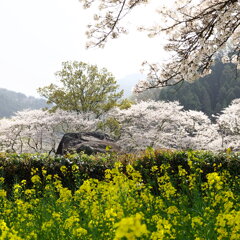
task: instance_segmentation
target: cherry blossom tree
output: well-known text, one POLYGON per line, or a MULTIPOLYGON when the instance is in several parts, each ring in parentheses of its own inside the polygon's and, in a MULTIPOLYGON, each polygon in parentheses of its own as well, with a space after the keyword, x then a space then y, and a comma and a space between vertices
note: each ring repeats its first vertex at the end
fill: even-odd
POLYGON ((8 119, 4 118, 0 120, 0 150, 3 151, 9 151, 16 152, 17 150, 21 150, 19 151, 22 152, 23 144, 20 135, 22 132, 22 125, 20 122, 16 124, 16 122, 12 121, 11 121, 8 119))
MULTIPOLYGON (((230 61, 236 64, 240 69, 240 40, 239 36, 240 32, 240 0, 176 0, 172 6, 169 1, 161 0, 167 4, 159 9, 156 9, 159 14, 159 23, 150 27, 141 25, 138 29, 147 31, 149 36, 161 39, 163 33, 167 35, 168 40, 165 46, 165 50, 172 54, 169 61, 163 64, 144 62, 143 66, 147 74, 147 81, 140 82, 136 88, 137 93, 146 89, 176 84, 185 81, 191 82, 212 72, 210 68, 214 61, 217 53, 226 48, 227 43, 231 45, 231 49, 235 54, 230 59, 226 56, 223 60, 228 62, 230 61)), ((116 38, 128 31, 126 24, 124 25, 123 19, 132 12, 138 10, 138 6, 145 5, 151 5, 149 0, 94 0, 80 0, 83 4, 84 8, 89 8, 95 5, 99 5, 94 16, 94 23, 88 25, 87 35, 89 39, 88 46, 96 46, 103 47, 109 38, 116 38)))
POLYGON ((108 131, 109 134, 114 133, 113 136, 116 135, 117 142, 125 151, 131 151, 142 150, 149 146, 156 148, 164 148, 185 149, 189 148, 198 149, 208 149, 208 145, 218 134, 215 127, 211 123, 207 116, 201 112, 193 111, 184 111, 182 106, 180 106, 178 102, 165 102, 159 101, 157 102, 151 101, 146 102, 142 101, 125 110, 121 110, 116 108, 108 113, 106 119, 112 119, 111 125, 115 119, 115 129, 112 124, 111 128, 107 128, 107 125, 105 125, 104 131, 108 131), (117 129, 119 134, 115 135, 117 129))
POLYGON ((222 139, 222 148, 226 148, 231 147, 235 149, 236 150, 240 150, 240 99, 236 99, 232 101, 232 103, 228 107, 223 110, 221 115, 217 118, 217 123, 220 135, 221 135, 222 139))
POLYGON ((78 0, 82 2, 85 9, 96 6, 99 11, 95 13, 93 17, 94 23, 88 25, 88 31, 86 32, 87 36, 90 40, 87 44, 87 47, 96 46, 103 47, 108 39, 111 38, 113 39, 119 37, 120 34, 127 32, 127 28, 121 24, 122 19, 132 11, 136 7, 141 4, 149 2, 146 0, 117 0, 119 1, 111 0, 102 0, 98 1, 88 0, 78 0))
POLYGON ((0 138, 1 146, 2 150, 6 150, 16 152, 48 152, 55 149, 59 143, 63 134, 68 132, 91 131, 95 130, 97 125, 97 121, 94 117, 93 119, 90 114, 82 114, 72 113, 60 110, 53 113, 41 110, 26 110, 17 112, 15 116, 9 119, 0 119, 0 138))
POLYGON ((181 127, 184 128, 187 133, 183 139, 182 140, 182 145, 186 144, 185 145, 185 148, 199 149, 206 150, 221 150, 221 146, 217 144, 220 138, 219 134, 217 130, 217 126, 211 122, 211 121, 203 112, 199 111, 196 111, 190 110, 188 111, 184 111, 181 121, 181 127))
POLYGON ((57 147, 63 134, 69 132, 92 131, 103 131, 115 139, 117 144, 126 152, 142 150, 149 146, 156 148, 189 149, 198 149, 219 151, 232 146, 236 150, 240 150, 240 99, 235 99, 230 106, 223 110, 222 114, 218 116, 214 125, 204 113, 196 111, 186 111, 178 102, 148 101, 142 101, 133 105, 127 109, 123 109, 116 107, 110 111, 100 119, 96 119, 93 114, 80 114, 63 111, 50 112, 39 110, 27 110, 19 112, 13 118, 0 120, 0 150, 18 152, 49 152, 57 147))

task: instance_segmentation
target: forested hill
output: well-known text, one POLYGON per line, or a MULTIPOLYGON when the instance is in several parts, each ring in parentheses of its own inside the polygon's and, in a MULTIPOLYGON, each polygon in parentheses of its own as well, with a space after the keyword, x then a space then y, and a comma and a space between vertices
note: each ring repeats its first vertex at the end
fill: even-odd
POLYGON ((206 77, 202 78, 191 84, 185 82, 184 84, 166 88, 159 91, 158 94, 154 93, 156 100, 165 100, 172 101, 177 100, 187 109, 202 111, 209 116, 213 114, 219 113, 222 109, 228 106, 232 100, 236 98, 240 98, 240 71, 237 72, 235 65, 231 64, 224 64, 218 61, 212 69, 212 73, 206 77))
POLYGON ((27 97, 26 95, 12 91, 6 89, 0 88, 0 118, 3 117, 8 117, 12 116, 15 112, 25 109, 39 109, 45 107, 46 107, 46 102, 45 100, 32 97, 27 97))

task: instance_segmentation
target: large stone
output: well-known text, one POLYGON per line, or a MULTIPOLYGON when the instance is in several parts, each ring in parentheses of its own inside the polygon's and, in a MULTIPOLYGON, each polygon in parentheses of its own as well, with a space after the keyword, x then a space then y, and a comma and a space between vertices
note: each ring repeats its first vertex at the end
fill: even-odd
POLYGON ((87 154, 91 154, 100 152, 101 153, 105 153, 108 146, 110 147, 110 151, 116 152, 120 152, 120 147, 106 134, 98 132, 82 132, 78 133, 65 133, 59 145, 56 153, 62 155, 68 152, 79 152, 83 151, 87 154))

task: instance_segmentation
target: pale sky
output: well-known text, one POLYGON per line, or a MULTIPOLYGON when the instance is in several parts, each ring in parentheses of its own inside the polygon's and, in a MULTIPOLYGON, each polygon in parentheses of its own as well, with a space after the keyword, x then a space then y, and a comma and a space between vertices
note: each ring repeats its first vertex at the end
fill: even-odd
MULTIPOLYGON (((86 26, 91 20, 89 13, 82 9, 81 3, 77 0, 0 0, 0 88, 5 88, 30 95, 37 96, 36 89, 50 84, 56 82, 55 72, 61 69, 61 63, 64 61, 82 61, 92 64, 96 64, 100 67, 106 67, 109 71, 113 73, 117 80, 132 74, 139 73, 142 61, 147 60, 158 61, 164 54, 161 42, 156 40, 147 38, 143 33, 134 32, 117 40, 109 41, 107 45, 104 49, 99 49, 95 48, 90 50, 85 49, 86 38, 85 36, 86 26)), ((152 18, 152 13, 144 8, 128 20, 130 25, 132 18, 140 24, 152 18)))

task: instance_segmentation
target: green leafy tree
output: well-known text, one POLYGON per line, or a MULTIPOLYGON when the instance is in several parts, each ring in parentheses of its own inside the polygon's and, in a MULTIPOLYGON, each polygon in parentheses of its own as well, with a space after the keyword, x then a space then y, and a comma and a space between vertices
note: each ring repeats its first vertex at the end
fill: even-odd
POLYGON ((104 68, 99 70, 96 65, 89 65, 83 62, 73 61, 75 62, 62 62, 62 70, 57 72, 56 75, 59 79, 61 83, 61 87, 53 84, 38 89, 38 92, 48 100, 47 102, 54 105, 51 110, 54 111, 57 109, 61 109, 67 111, 74 111, 79 113, 86 112, 94 112, 98 117, 102 114, 118 104, 120 99, 123 95, 123 91, 117 91, 118 87, 115 80, 114 76, 110 73, 104 68))

